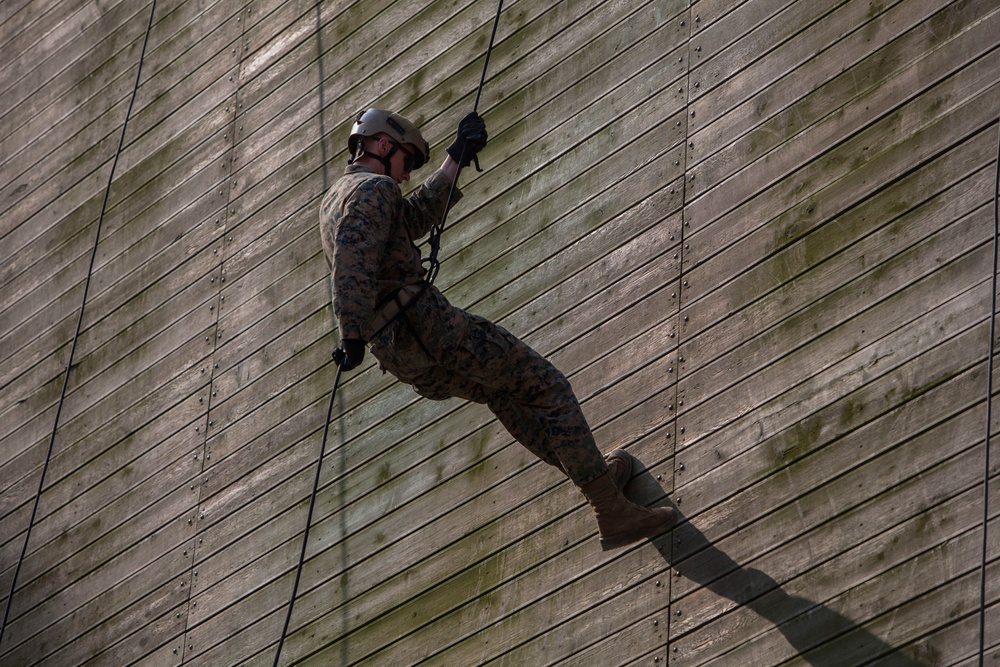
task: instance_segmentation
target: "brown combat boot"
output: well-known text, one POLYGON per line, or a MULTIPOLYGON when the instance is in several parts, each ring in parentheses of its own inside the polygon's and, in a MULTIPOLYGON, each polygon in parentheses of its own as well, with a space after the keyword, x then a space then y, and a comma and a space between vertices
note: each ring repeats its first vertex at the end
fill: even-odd
POLYGON ((627 500, 615 484, 614 480, 609 472, 580 488, 596 512, 602 550, 606 551, 622 547, 645 538, 654 537, 671 529, 677 521, 677 513, 673 508, 663 507, 651 509, 637 505, 627 500))
POLYGON ((617 489, 622 493, 626 484, 631 478, 633 470, 633 458, 629 453, 622 449, 616 449, 605 457, 609 474, 617 489))

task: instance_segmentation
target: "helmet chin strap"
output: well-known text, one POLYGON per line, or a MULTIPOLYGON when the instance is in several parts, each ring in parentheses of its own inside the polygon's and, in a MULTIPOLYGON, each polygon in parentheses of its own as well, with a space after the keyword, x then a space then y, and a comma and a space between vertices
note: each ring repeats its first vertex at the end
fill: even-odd
POLYGON ((390 149, 384 156, 372 152, 367 150, 363 143, 359 152, 352 161, 352 163, 363 157, 370 157, 375 159, 383 165, 384 171, 384 175, 391 177, 391 159, 398 149, 398 145, 392 141, 390 149))

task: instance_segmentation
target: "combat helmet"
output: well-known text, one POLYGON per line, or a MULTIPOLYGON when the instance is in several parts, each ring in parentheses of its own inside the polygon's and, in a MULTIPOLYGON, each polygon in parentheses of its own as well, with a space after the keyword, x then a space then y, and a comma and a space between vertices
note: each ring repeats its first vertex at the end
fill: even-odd
MULTIPOLYGON (((413 169, 416 170, 429 161, 430 157, 429 145, 414 124, 405 118, 395 113, 374 108, 370 108, 358 114, 351 129, 348 141, 350 156, 349 161, 352 162, 363 155, 373 155, 363 149, 362 139, 384 133, 400 144, 410 144, 417 148, 413 169)), ((389 158, 395 151, 395 146, 390 154, 381 159, 385 165, 389 158)))

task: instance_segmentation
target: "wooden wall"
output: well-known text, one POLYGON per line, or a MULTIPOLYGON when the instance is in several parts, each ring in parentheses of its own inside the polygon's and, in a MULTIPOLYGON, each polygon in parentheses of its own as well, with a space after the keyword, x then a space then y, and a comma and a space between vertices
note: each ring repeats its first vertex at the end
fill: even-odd
MULTIPOLYGON (((603 450, 626 447, 648 466, 627 489, 644 503, 674 503, 686 521, 664 538, 605 555, 590 511, 572 485, 516 444, 481 405, 423 400, 369 363, 346 377, 337 395, 304 569, 282 665, 974 665, 979 642, 992 235, 1000 107, 1000 10, 994 0, 508 0, 504 8, 480 108, 491 129, 482 175, 469 169, 443 241, 440 286, 454 303, 502 323, 552 359, 570 377, 603 450)), ((125 0, 5 0, 0 6, 0 592, 6 605, 59 410, 58 429, 0 648, 2 665, 271 665, 292 587, 334 371, 329 354, 336 344, 317 223, 318 199, 343 168, 349 119, 368 105, 397 109, 424 128, 437 164, 458 120, 473 104, 496 4, 466 0, 157 0, 144 52, 151 3, 125 0), (64 399, 60 398, 82 303, 83 315, 64 399), (141 78, 111 179, 141 57, 141 78)), ((1000 665, 997 491, 993 483, 987 557, 986 660, 1000 665)))

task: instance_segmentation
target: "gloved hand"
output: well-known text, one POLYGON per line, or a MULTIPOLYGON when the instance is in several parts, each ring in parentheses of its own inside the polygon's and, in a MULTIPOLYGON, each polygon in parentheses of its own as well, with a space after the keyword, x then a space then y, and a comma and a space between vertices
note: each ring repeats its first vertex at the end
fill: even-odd
POLYGON ((460 121, 456 138, 452 144, 445 151, 463 168, 469 165, 486 145, 488 137, 485 121, 474 111, 469 113, 460 121))
POLYGON ((342 370, 349 371, 354 369, 362 363, 365 355, 365 342, 360 339, 345 339, 341 341, 341 346, 334 351, 333 356, 334 360, 342 370))

